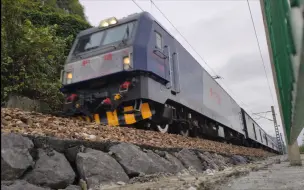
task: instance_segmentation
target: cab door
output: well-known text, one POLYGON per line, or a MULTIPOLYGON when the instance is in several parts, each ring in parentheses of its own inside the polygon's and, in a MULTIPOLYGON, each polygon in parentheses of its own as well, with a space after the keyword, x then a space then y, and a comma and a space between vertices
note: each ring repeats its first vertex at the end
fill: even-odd
POLYGON ((166 81, 166 84, 165 84, 167 88, 174 92, 173 94, 176 94, 177 85, 176 84, 177 82, 175 74, 178 70, 178 60, 177 58, 178 56, 176 52, 175 41, 173 37, 162 28, 159 24, 155 22, 154 29, 155 45, 153 48, 153 54, 159 58, 157 62, 163 70, 163 76, 166 81))

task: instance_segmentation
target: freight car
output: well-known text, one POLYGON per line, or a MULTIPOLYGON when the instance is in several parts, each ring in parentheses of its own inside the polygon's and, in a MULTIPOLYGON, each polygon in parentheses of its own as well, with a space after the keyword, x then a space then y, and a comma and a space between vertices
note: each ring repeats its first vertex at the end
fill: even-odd
POLYGON ((169 132, 178 134, 209 138, 227 141, 237 144, 248 145, 260 145, 266 147, 259 139, 252 137, 251 129, 246 129, 244 118, 248 115, 233 99, 170 33, 147 12, 142 12, 118 20, 114 17, 101 21, 99 26, 82 31, 78 34, 72 47, 61 75, 62 85, 61 92, 65 93, 66 99, 63 110, 66 115, 77 115, 88 120, 115 126, 132 126, 155 130, 165 133, 169 132))

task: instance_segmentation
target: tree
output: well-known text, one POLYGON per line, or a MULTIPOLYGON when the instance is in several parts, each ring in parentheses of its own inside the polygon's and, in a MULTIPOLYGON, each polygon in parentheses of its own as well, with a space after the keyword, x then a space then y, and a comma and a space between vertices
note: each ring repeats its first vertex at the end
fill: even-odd
POLYGON ((48 1, 47 4, 41 5, 41 1, 27 0, 1 0, 1 23, 2 21, 1 35, 1 103, 5 102, 9 94, 16 94, 46 101, 56 110, 62 102, 62 95, 59 91, 60 85, 59 76, 60 78, 60 71, 63 67, 64 62, 74 39, 79 31, 90 27, 86 20, 72 14, 67 14, 54 6, 54 1, 48 1))

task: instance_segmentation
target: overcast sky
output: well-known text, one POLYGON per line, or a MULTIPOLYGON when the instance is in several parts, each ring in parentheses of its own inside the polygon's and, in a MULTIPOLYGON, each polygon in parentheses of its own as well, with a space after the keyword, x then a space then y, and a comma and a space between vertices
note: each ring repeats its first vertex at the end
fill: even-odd
MULTIPOLYGON (((271 91, 274 101, 272 100, 263 65, 253 27, 247 2, 246 0, 153 0, 156 5, 175 26, 191 45, 186 42, 173 27, 149 0, 136 0, 136 3, 144 10, 151 13, 199 62, 211 75, 219 75, 224 78, 218 81, 223 87, 245 110, 251 114, 265 131, 270 135, 275 136, 274 127, 273 122, 259 117, 252 114, 271 110, 271 105, 275 105, 275 110, 277 114, 278 123, 282 127, 278 107, 276 94, 274 87, 267 46, 259 0, 250 0, 250 5, 255 26, 260 44, 271 91), (191 47, 192 46, 208 64, 208 67, 191 47)), ((118 19, 137 12, 142 12, 132 0, 79 0, 85 9, 85 13, 89 21, 93 26, 97 26, 101 20, 114 16, 118 19)), ((269 119, 273 119, 271 113, 261 114, 269 119)), ((298 142, 303 142, 299 137, 298 142)), ((303 130, 300 137, 303 137, 303 130)))

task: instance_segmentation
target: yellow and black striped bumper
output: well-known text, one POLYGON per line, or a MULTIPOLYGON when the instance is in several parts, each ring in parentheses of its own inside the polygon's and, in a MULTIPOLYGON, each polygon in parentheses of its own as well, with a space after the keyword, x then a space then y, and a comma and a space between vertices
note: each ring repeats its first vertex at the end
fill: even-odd
MULTIPOLYGON (((78 116, 79 119, 89 121, 87 122, 94 122, 98 124, 103 124, 112 126, 116 126, 133 124, 139 121, 149 118, 155 113, 153 109, 152 110, 149 104, 150 103, 142 103, 142 104, 140 112, 136 112, 131 114, 117 114, 117 109, 112 112, 106 112, 103 114, 98 113, 94 114, 93 115, 93 121, 91 121, 90 117, 88 116, 78 116)), ((131 111, 133 110, 133 106, 128 106, 124 107, 124 112, 131 111)))

